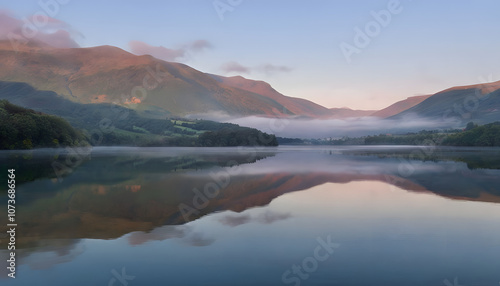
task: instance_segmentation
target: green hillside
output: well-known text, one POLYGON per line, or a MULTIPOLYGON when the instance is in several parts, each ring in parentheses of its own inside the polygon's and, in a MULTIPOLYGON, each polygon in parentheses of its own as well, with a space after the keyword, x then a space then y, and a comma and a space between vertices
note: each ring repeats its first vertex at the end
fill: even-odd
MULTIPOLYGON (((255 145, 274 146, 278 144, 274 135, 270 135, 253 128, 241 127, 235 124, 221 123, 205 120, 193 120, 178 118, 171 118, 155 119, 142 116, 136 111, 120 106, 106 103, 94 104, 82 104, 71 101, 59 96, 55 92, 37 90, 25 83, 0 82, 0 99, 6 99, 15 104, 41 112, 62 117, 74 127, 82 130, 90 144, 97 146, 204 146, 208 147, 217 146, 244 146, 255 145)), ((21 148, 18 143, 13 148, 21 148)), ((56 145, 42 145, 54 147, 56 145)))
POLYGON ((452 88, 435 94, 416 105, 390 118, 399 120, 414 116, 446 122, 458 122, 462 124, 472 121, 483 124, 500 121, 500 93, 499 82, 485 84, 476 86, 452 88))
POLYGON ((46 147, 77 146, 82 145, 88 145, 86 138, 81 132, 75 129, 66 121, 58 117, 44 114, 12 104, 6 100, 0 100, 0 149, 28 149, 46 147))

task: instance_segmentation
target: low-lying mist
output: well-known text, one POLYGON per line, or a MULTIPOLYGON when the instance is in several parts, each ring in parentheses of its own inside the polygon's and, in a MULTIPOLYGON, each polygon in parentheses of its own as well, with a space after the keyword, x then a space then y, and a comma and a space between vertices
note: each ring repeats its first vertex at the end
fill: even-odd
POLYGON ((338 138, 346 136, 351 137, 357 137, 370 135, 389 134, 403 134, 409 132, 417 132, 423 130, 429 130, 457 128, 463 128, 461 122, 457 121, 446 121, 438 119, 434 120, 427 118, 420 118, 416 116, 410 116, 400 119, 385 119, 374 117, 367 117, 340 119, 315 119, 293 118, 284 118, 262 117, 253 116, 240 118, 230 118, 222 116, 219 114, 213 114, 209 115, 204 115, 203 118, 222 122, 234 123, 243 126, 255 128, 265 132, 274 134, 281 137, 309 139, 316 138, 327 138, 329 137, 338 138))

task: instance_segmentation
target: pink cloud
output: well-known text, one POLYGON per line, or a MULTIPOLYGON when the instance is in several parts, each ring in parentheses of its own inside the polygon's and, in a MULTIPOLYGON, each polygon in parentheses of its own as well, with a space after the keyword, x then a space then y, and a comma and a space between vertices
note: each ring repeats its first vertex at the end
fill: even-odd
POLYGON ((21 27, 22 23, 23 22, 11 16, 9 12, 4 10, 0 10, 0 37, 2 38, 7 37, 8 33, 14 31, 20 27, 21 27))
POLYGON ((156 58, 161 59, 167 61, 179 61, 186 58, 189 53, 196 52, 200 52, 208 48, 211 48, 212 46, 208 41, 204 40, 197 40, 181 46, 181 48, 176 49, 172 49, 161 46, 152 46, 144 42, 135 40, 129 42, 129 45, 131 52, 137 55, 150 55, 156 58))
POLYGON ((49 17, 31 16, 20 19, 11 14, 9 11, 4 10, 0 10, 0 40, 10 40, 14 39, 18 42, 22 43, 26 43, 33 40, 41 42, 57 48, 74 48, 79 46, 73 38, 77 33, 71 30, 69 25, 66 23, 57 19, 49 17))
POLYGON ((162 46, 152 46, 144 42, 140 41, 129 41, 129 45, 131 52, 137 55, 150 55, 159 59, 170 61, 174 61, 184 57, 186 52, 182 49, 177 49, 177 50, 166 48, 162 46))
POLYGON ((41 22, 42 23, 46 21, 48 26, 49 25, 51 24, 54 25, 61 25, 66 26, 67 24, 59 19, 53 18, 49 16, 44 17, 32 15, 33 16, 28 17, 29 21, 33 23, 41 22))
POLYGON ((251 71, 252 70, 248 67, 246 67, 234 61, 230 62, 228 62, 223 65, 222 65, 221 69, 226 73, 236 72, 239 73, 250 73, 251 71))
POLYGON ((257 69, 260 71, 268 74, 272 74, 280 72, 289 72, 293 69, 292 68, 285 66, 281 66, 270 64, 264 64, 257 69))
POLYGON ((196 52, 201 51, 205 49, 210 48, 212 47, 211 43, 205 40, 196 40, 189 45, 190 49, 196 52))
POLYGON ((226 73, 232 73, 230 72, 241 73, 246 73, 248 74, 254 71, 262 73, 271 74, 282 72, 289 72, 293 69, 291 67, 275 65, 268 63, 255 67, 244 66, 237 62, 233 61, 226 63, 221 66, 221 70, 226 73))
POLYGON ((73 40, 71 35, 68 31, 64 30, 57 30, 56 32, 52 33, 42 33, 35 38, 50 45, 57 48, 76 48, 80 46, 73 40))

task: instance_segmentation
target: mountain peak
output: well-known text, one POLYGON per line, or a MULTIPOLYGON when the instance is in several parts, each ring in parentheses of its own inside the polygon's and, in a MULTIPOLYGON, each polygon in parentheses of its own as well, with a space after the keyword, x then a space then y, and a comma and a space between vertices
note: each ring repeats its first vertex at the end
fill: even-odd
POLYGON ((483 95, 484 94, 485 94, 493 92, 499 89, 500 89, 500 81, 496 81, 494 82, 484 83, 471 85, 459 86, 452 87, 439 92, 437 94, 453 91, 461 90, 474 89, 479 89, 483 95))
POLYGON ((228 77, 206 74, 182 64, 163 61, 148 55, 137 56, 117 47, 107 45, 84 48, 55 48, 35 43, 29 43, 21 47, 24 51, 18 54, 8 41, 3 41, 0 45, 4 51, 0 55, 0 80, 24 82, 40 90, 53 91, 67 99, 82 103, 105 102, 126 104, 131 102, 136 104, 127 106, 162 117, 166 114, 181 116, 192 114, 224 114, 234 116, 287 116, 326 117, 331 113, 328 109, 307 100, 288 97, 278 92, 265 82, 247 79, 241 76, 228 77), (143 87, 140 102, 137 92, 133 94, 137 87, 143 87))

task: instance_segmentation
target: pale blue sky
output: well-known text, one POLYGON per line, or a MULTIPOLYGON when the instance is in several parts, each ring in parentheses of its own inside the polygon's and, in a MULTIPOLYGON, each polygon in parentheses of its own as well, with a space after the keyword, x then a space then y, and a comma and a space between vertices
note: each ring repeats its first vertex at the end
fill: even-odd
MULTIPOLYGON (((290 0, 220 0, 219 3, 233 3, 232 11, 224 12, 222 21, 211 0, 131 1, 100 1, 66 0, 67 4, 60 6, 55 18, 64 21, 83 36, 75 38, 81 46, 114 45, 130 51, 128 43, 133 40, 141 41, 153 46, 161 46, 174 49, 196 40, 207 40, 213 48, 191 53, 180 61, 204 72, 233 76, 238 73, 227 73, 220 67, 229 62, 236 62, 250 69, 250 73, 241 73, 245 77, 268 81, 279 91, 290 96, 306 98, 328 107, 347 106, 358 109, 379 109, 408 96, 433 93, 452 86, 479 83, 484 79, 500 80, 500 40, 498 36, 500 1, 437 1, 399 0, 400 13, 392 15, 389 24, 375 32, 367 46, 359 49, 360 54, 353 54, 349 64, 339 47, 344 42, 354 47, 355 27, 363 29, 374 19, 370 11, 387 10, 389 0, 338 1, 290 0), (290 71, 264 73, 264 65, 288 67, 290 71)), ((42 10, 38 0, 0 1, 0 8, 6 9, 20 18, 42 10)))

